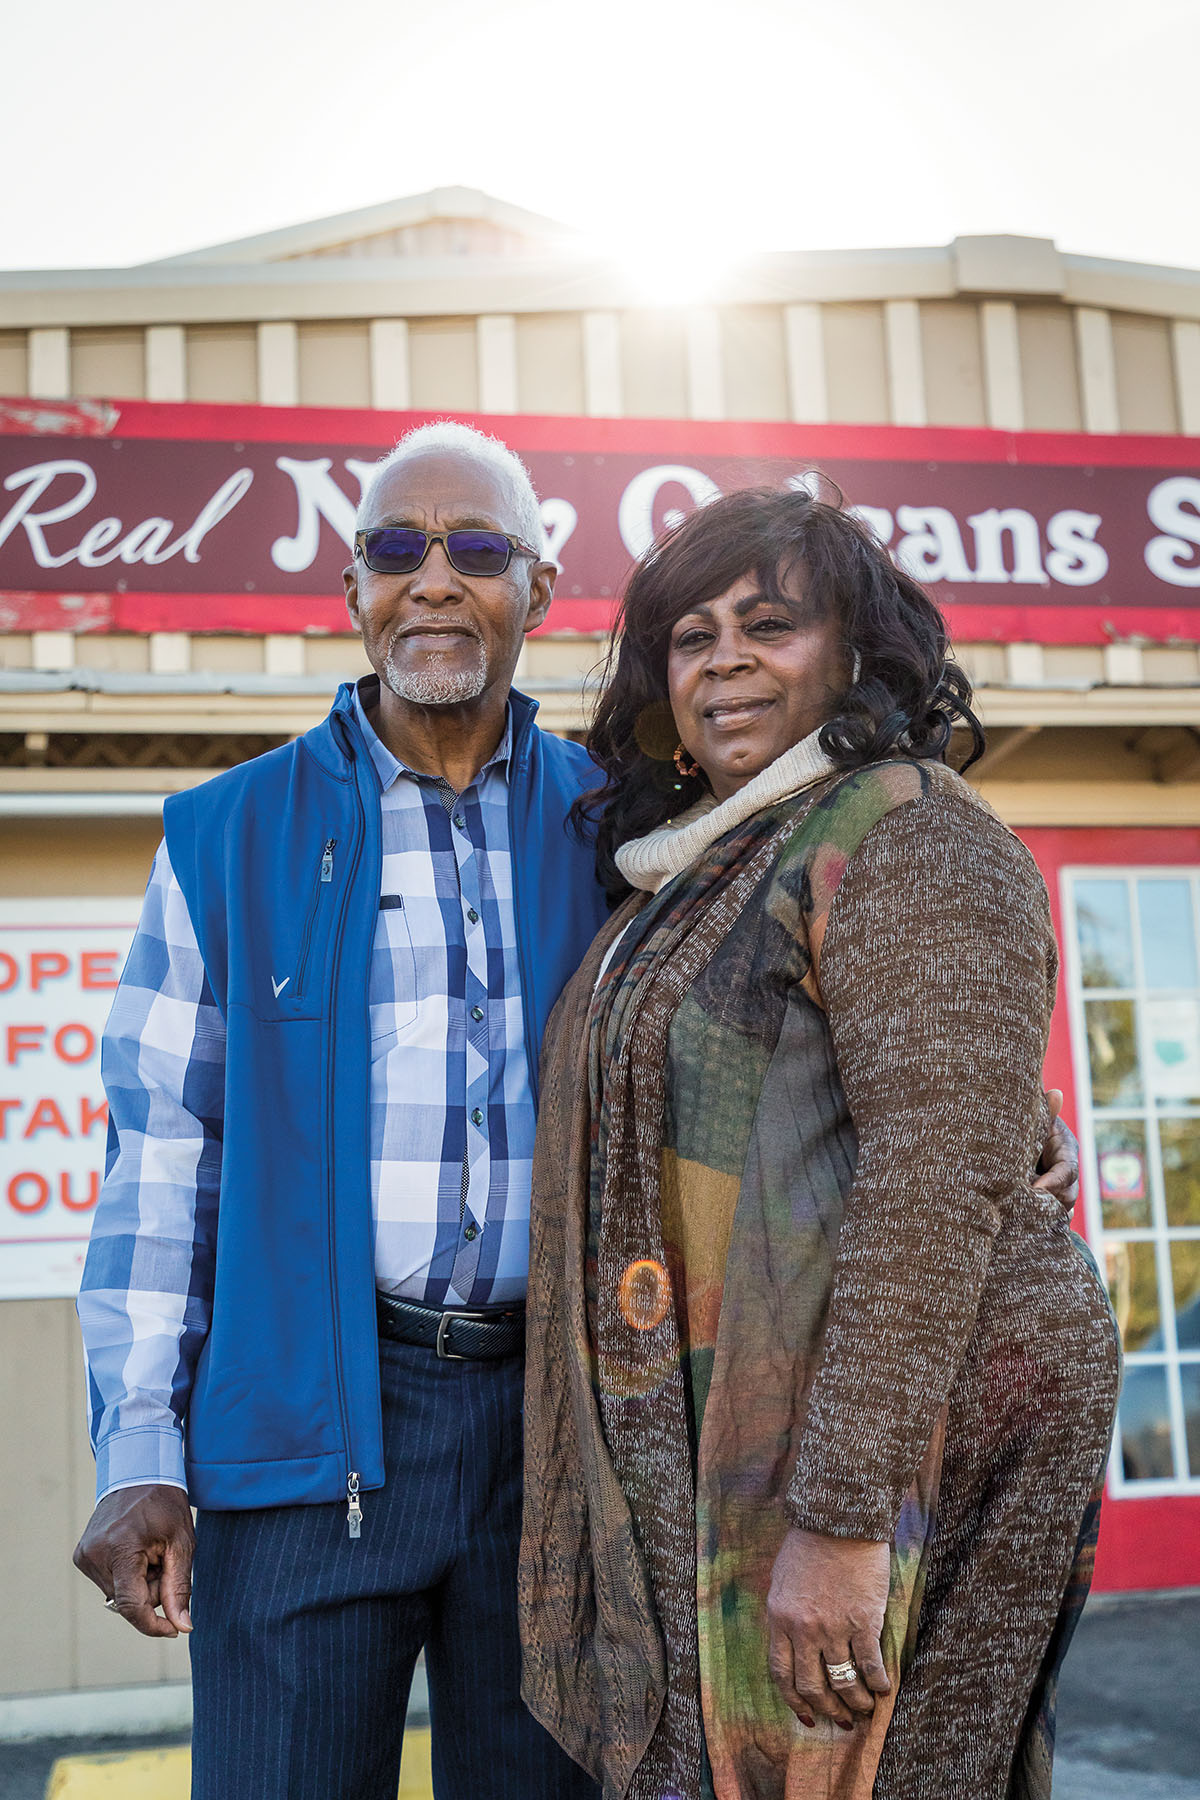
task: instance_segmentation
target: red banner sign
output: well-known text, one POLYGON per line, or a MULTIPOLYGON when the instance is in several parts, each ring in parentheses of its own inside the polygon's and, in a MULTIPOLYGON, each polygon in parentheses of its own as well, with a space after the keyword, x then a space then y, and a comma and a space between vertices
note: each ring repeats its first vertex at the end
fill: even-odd
MULTIPOLYGON (((491 416, 474 421, 512 445, 528 463, 540 496, 550 553, 562 566, 549 630, 604 628, 629 567, 657 533, 691 508, 740 485, 797 482, 815 467, 828 473, 896 556, 933 590, 960 639, 1101 642, 1117 637, 1200 640, 1200 440, 905 428, 739 424, 491 416)), ((357 505, 372 465, 399 434, 430 415, 111 402, 56 403, 0 401, 0 631, 345 631, 340 582, 357 505)))

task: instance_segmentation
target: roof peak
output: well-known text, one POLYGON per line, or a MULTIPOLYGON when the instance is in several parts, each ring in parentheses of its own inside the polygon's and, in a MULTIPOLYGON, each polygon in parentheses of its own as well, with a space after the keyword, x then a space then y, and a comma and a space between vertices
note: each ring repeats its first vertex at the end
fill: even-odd
POLYGON ((140 265, 147 268, 201 264, 271 263, 335 255, 405 254, 401 234, 408 233, 417 238, 430 227, 449 226, 447 249, 454 254, 453 228, 458 225, 463 251, 480 246, 466 242, 473 227, 477 238, 494 236, 498 251, 511 253, 526 244, 531 248, 562 247, 581 236, 574 228, 471 187, 451 185, 205 247, 140 265))

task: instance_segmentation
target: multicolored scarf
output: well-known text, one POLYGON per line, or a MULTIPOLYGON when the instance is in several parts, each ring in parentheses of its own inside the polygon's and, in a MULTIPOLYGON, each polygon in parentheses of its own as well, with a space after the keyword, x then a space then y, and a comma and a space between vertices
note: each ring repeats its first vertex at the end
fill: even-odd
MULTIPOLYGON (((894 1527, 890 1596, 881 1640, 894 1691, 854 1733, 802 1728, 781 1700, 767 1662, 766 1592, 788 1521, 783 1507, 821 1348, 844 1195, 853 1177, 856 1143, 840 1091, 811 962, 848 861, 878 819, 925 789, 927 770, 899 762, 823 783, 746 819, 654 897, 630 901, 597 942, 559 1007, 547 1037, 532 1231, 526 1417, 528 1464, 520 1585, 526 1702, 575 1758, 604 1781, 606 1800, 694 1800, 707 1790, 705 1753, 722 1800, 870 1800, 900 1678, 912 1653, 937 1504, 943 1426, 936 1428, 894 1527), (810 1094, 805 1068, 828 1079, 829 1097, 810 1094), (673 1110, 672 1095, 688 1070, 687 1103, 673 1110)), ((1019 1800, 1049 1800, 1039 1772, 1050 1720, 1030 1718, 1019 1800)))
MULTIPOLYGON (((638 915, 621 940, 593 1000, 588 1046, 592 1137, 588 1292, 597 1400, 614 1469, 627 1498, 650 1577, 666 1655, 667 1692, 658 1726, 628 1791, 628 1800, 699 1795, 705 1736, 719 1790, 729 1793, 782 1793, 783 1770, 805 1762, 817 1784, 793 1790, 866 1800, 891 1710, 884 1701, 871 1725, 847 1738, 829 1725, 802 1732, 780 1697, 767 1663, 766 1593, 787 1521, 778 1505, 781 1468, 796 1427, 795 1404, 815 1368, 839 1219, 827 1217, 799 1230, 792 1195, 781 1188, 764 1197, 779 1213, 730 1234, 756 1097, 774 1045, 751 1035, 726 1034, 723 1076, 742 1104, 733 1108, 712 1164, 678 1156, 666 1118, 664 1077, 676 1018, 710 960, 769 880, 776 895, 793 870, 810 930, 823 886, 835 892, 847 852, 918 777, 910 764, 864 782, 829 782, 759 813, 721 841, 638 915), (683 1174, 687 1210, 708 1220, 731 1252, 723 1270, 708 1270, 709 1295, 679 1304, 685 1273, 663 1230, 665 1190, 677 1189, 683 1174), (748 1390, 744 1376, 771 1361, 772 1313, 784 1294, 793 1319, 808 1321, 795 1348, 795 1381, 748 1390), (727 1367, 712 1418, 704 1416, 722 1316, 727 1367), (766 1785, 745 1784, 746 1771, 757 1763, 766 1785), (729 1503, 739 1483, 751 1504, 729 1503)), ((896 1678, 916 1621, 922 1565, 931 1529, 941 1444, 938 1434, 898 1523, 884 1647, 896 1678)), ((803 954, 794 929, 785 937, 791 962, 803 954)))

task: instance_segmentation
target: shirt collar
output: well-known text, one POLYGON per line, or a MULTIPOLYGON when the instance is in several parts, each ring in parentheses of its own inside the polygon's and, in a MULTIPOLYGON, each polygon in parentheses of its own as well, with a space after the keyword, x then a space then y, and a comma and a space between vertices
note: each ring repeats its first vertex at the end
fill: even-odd
MULTIPOLYGON (((376 679, 369 676, 354 684, 353 701, 356 717, 363 732, 371 758, 381 783, 382 790, 386 792, 395 780, 402 775, 418 780, 434 778, 411 769, 393 754, 380 737, 371 723, 362 698, 362 682, 376 679)), ((474 779, 478 782, 486 772, 494 767, 503 767, 506 773, 512 750, 512 707, 507 704, 504 731, 497 747, 474 779)))

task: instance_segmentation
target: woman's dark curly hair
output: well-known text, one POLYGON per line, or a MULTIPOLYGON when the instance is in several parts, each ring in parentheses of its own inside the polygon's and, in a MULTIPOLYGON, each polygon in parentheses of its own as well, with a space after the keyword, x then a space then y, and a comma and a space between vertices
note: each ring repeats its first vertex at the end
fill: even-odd
POLYGON ((801 490, 760 487, 738 491, 704 506, 656 542, 636 566, 626 587, 605 669, 606 686, 587 739, 588 750, 607 777, 603 786, 578 798, 571 812, 576 829, 595 827, 599 877, 614 901, 629 890, 613 859, 620 845, 653 830, 692 804, 707 788, 702 773, 681 779, 671 759, 678 740, 668 700, 667 662, 671 629, 684 613, 719 596, 751 572, 768 598, 782 601, 781 585, 796 571, 814 608, 840 619, 849 665, 857 652, 856 677, 820 733, 820 746, 840 768, 850 769, 896 754, 944 761, 955 724, 965 726, 971 745, 964 769, 984 752, 984 733, 971 707, 972 687, 962 668, 949 658, 947 626, 935 603, 852 513, 801 490))

